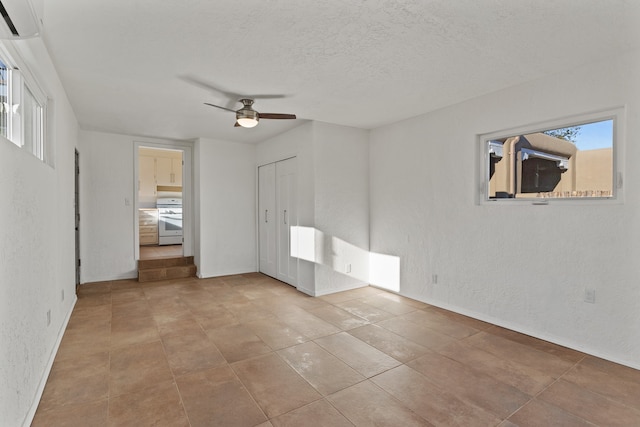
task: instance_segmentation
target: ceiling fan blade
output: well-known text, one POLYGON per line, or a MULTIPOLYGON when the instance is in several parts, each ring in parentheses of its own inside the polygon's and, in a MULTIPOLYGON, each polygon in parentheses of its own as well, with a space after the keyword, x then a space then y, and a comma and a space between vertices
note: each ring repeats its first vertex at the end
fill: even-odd
POLYGON ((232 109, 224 107, 209 103, 203 103, 206 105, 214 107, 228 111, 236 113, 235 112, 237 111, 232 109))
POLYGON ((295 114, 291 114, 271 113, 259 113, 259 118, 262 119, 296 119, 296 115, 295 114))
POLYGON ((177 77, 190 84, 200 88, 219 93, 223 95, 228 98, 234 99, 238 99, 241 97, 240 94, 228 91, 222 88, 213 85, 197 77, 190 75, 181 75, 177 77))
POLYGON ((245 98, 256 99, 280 99, 288 97, 288 95, 282 94, 260 94, 256 95, 248 96, 245 98))

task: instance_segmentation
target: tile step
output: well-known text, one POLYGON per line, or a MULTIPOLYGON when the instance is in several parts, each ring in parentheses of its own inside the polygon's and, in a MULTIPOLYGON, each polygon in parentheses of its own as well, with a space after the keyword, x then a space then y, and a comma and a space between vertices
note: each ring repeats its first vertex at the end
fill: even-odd
POLYGON ((138 266, 138 282, 144 282, 161 281, 161 280, 182 278, 195 277, 197 268, 193 263, 193 256, 183 257, 167 258, 148 260, 140 260, 138 266))
POLYGON ((166 267, 183 266, 193 265, 194 261, 194 256, 189 256, 185 257, 171 257, 154 259, 144 260, 138 260, 138 269, 141 270, 166 267))

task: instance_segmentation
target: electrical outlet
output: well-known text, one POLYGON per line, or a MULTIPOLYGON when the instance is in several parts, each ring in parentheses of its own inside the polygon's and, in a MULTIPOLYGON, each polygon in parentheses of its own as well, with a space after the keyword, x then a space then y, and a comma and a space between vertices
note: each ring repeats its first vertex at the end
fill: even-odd
POLYGON ((433 274, 432 277, 432 282, 433 284, 437 284, 438 282, 438 276, 437 274, 433 274))
POLYGON ((64 301, 65 297, 65 293, 63 288, 61 291, 61 301, 64 301))
POLYGON ((51 322, 51 312, 50 308, 47 312, 47 326, 49 326, 51 322))
POLYGON ((347 273, 351 273, 351 264, 349 263, 350 264, 346 264, 345 268, 345 272, 347 273))
POLYGON ((586 288, 585 290, 584 301, 588 303, 595 303, 595 289, 593 288, 586 288))

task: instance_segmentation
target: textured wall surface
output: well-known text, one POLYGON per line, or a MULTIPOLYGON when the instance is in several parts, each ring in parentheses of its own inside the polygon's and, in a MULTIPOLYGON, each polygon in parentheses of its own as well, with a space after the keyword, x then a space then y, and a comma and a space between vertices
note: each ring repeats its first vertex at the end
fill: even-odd
POLYGON ((195 160, 198 164, 199 173, 196 177, 199 189, 196 195, 199 205, 198 209, 199 223, 199 277, 208 277, 251 272, 256 271, 256 227, 255 218, 256 206, 255 195, 256 179, 255 146, 201 138, 197 143, 198 156, 195 160))
POLYGON ((58 344, 75 301, 74 256, 74 150, 77 138, 77 123, 43 43, 35 39, 21 44, 20 52, 28 67, 38 71, 38 82, 52 100, 49 105, 53 112, 49 123, 52 133, 48 142, 53 149, 53 168, 0 136, 0 225, 0 426, 28 425, 34 413, 58 344), (46 321, 50 311, 50 324, 46 321))
POLYGON ((640 131, 640 52, 636 51, 622 56, 488 95, 406 121, 372 130, 371 136, 371 251, 399 255, 401 267, 401 294, 439 305, 539 337, 640 368, 640 271, 637 260, 640 255, 639 191, 640 173, 635 164, 640 148, 635 142, 640 131), (624 203, 602 205, 592 202, 535 206, 528 203, 513 205, 477 205, 479 186, 477 135, 590 112, 626 106, 626 126, 622 129, 620 147, 625 153, 622 169, 625 177, 624 203), (586 288, 596 290, 595 304, 584 302, 586 288))

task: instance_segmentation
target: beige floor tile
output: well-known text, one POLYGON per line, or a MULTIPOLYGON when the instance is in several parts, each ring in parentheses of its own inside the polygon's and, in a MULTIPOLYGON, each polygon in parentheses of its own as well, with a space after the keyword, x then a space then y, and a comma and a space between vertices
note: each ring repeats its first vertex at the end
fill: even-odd
POLYGON ((315 342, 327 351, 340 359, 352 368, 367 378, 371 377, 401 364, 400 362, 384 353, 349 334, 345 332, 342 332, 337 334, 317 339, 315 342))
POLYGON ((271 348, 266 344, 246 326, 242 325, 233 325, 215 329, 207 330, 207 335, 209 336, 228 362, 231 363, 271 352, 271 348))
POLYGON ((230 367, 226 364, 218 367, 203 371, 199 371, 176 378, 177 385, 188 417, 192 427, 226 426, 233 427, 254 426, 268 419, 264 414, 230 367))
POLYGON ((397 360, 404 363, 408 361, 417 358, 429 350, 427 348, 377 325, 366 325, 361 327, 349 330, 348 333, 383 352, 397 360))
POLYGON ((554 381, 553 377, 531 368, 510 360, 505 360, 479 349, 461 342, 455 342, 438 350, 437 352, 454 360, 470 368, 484 373, 504 383, 512 386, 531 396, 535 396, 554 381))
POLYGON ((111 347, 118 347, 150 342, 159 341, 160 337, 156 323, 151 315, 143 317, 134 317, 129 319, 120 317, 112 320, 111 329, 111 347))
POLYGON ((360 298, 364 298, 371 297, 380 293, 384 291, 370 286, 363 287, 327 295, 320 297, 323 300, 333 304, 346 301, 360 298))
POLYGON ((225 359, 218 349, 204 332, 200 331, 195 331, 177 335, 164 336, 162 340, 170 368, 175 376, 179 376, 193 371, 204 370, 219 366, 226 363, 225 359))
POLYGON ((109 404, 108 425, 113 427, 130 426, 144 426, 189 427, 189 422, 182 406, 181 400, 175 383, 169 382, 135 393, 121 395, 110 399, 109 404))
POLYGON ((503 359, 513 361, 517 363, 548 374, 556 378, 567 372, 574 364, 574 363, 520 343, 498 336, 485 332, 481 332, 466 339, 465 343, 481 349, 503 359))
POLYGON ((487 330, 493 327, 495 325, 476 319, 438 307, 429 305, 426 305, 423 309, 424 311, 436 313, 447 318, 456 322, 470 327, 479 330, 487 330))
POLYGON ((303 406, 321 398, 320 394, 285 362, 276 355, 277 354, 273 353, 234 363, 231 366, 235 372, 268 417, 272 418, 303 406))
POLYGON ((336 333, 341 331, 341 329, 334 325, 319 318, 308 312, 303 310, 303 311, 294 313, 290 312, 286 313, 279 313, 278 317, 281 321, 297 330, 309 339, 314 339, 336 333))
POLYGON ((577 363, 585 357, 584 353, 546 341, 523 334, 494 325, 486 324, 490 326, 484 330, 488 333, 499 336, 549 354, 572 363, 577 363))
POLYGON ((462 339, 480 332, 478 329, 471 327, 431 310, 417 310, 402 316, 398 318, 408 320, 420 325, 428 327, 441 333, 457 339, 462 339))
POLYGON ((580 361, 580 365, 587 367, 593 368, 606 373, 609 375, 619 378, 623 378, 630 381, 640 384, 640 370, 625 366, 589 355, 587 355, 580 361))
POLYGON ((428 426, 432 425, 393 397, 369 381, 365 381, 328 396, 327 400, 356 426, 428 426))
POLYGON ((204 330, 219 328, 239 324, 239 319, 234 314, 223 306, 218 306, 216 310, 210 309, 206 311, 199 311, 194 314, 194 317, 204 330))
POLYGON ((553 405, 595 424, 605 426, 626 426, 624 427, 640 425, 640 411, 609 399, 577 385, 560 379, 538 396, 538 399, 549 404, 553 405))
POLYGON ((626 378, 610 375, 603 371, 587 365, 578 364, 562 377, 563 379, 596 393, 636 409, 640 411, 640 383, 626 378))
POLYGON ((353 315, 364 319, 372 323, 388 319, 395 317, 395 315, 381 309, 368 304, 360 300, 350 300, 348 301, 342 302, 335 304, 338 307, 353 315))
POLYGON ((186 314, 176 318, 163 317, 159 320, 154 314, 154 319, 156 323, 158 331, 161 337, 178 336, 186 334, 204 332, 204 331, 200 323, 190 314, 186 314))
POLYGON ((49 410, 37 411, 30 427, 82 427, 86 426, 97 427, 103 427, 107 426, 108 408, 108 400, 105 399, 89 403, 71 404, 56 407, 49 410))
POLYGON ((112 303, 118 303, 126 301, 132 301, 141 300, 145 298, 144 290, 140 287, 132 287, 127 289, 127 288, 115 290, 112 290, 112 303))
POLYGON ((462 427, 478 425, 483 426, 496 425, 502 420, 495 415, 459 398, 437 386, 421 374, 405 365, 403 365, 372 378, 371 381, 390 394, 416 413, 436 426, 458 426, 462 427))
POLYGON ((156 384, 166 382, 172 380, 173 376, 169 367, 161 341, 155 342, 115 348, 111 352, 110 375, 109 382, 110 396, 112 397, 127 393, 132 393, 147 388, 156 384))
POLYGON ((371 323, 363 318, 353 315, 342 309, 332 305, 327 306, 311 310, 309 312, 323 320, 336 326, 342 330, 348 330, 371 323))
POLYGON ((111 283, 113 283, 109 280, 104 282, 96 282, 83 284, 78 287, 78 299, 89 297, 95 297, 99 295, 111 294, 111 283))
POLYGON ((427 379, 446 391, 491 413, 500 419, 504 419, 530 400, 530 396, 509 385, 503 383, 481 372, 476 371, 446 357, 433 353, 427 353, 419 358, 407 363, 408 366, 423 374, 427 379))
POLYGON ((82 285, 32 425, 61 426, 150 425, 231 426, 336 425, 495 425, 506 427, 565 425, 640 425, 640 371, 372 287, 364 287, 316 299, 259 272, 206 279, 188 278, 149 283, 125 280, 82 285))
POLYGON ((311 310, 319 308, 325 307, 330 304, 319 298, 312 297, 305 294, 300 293, 294 298, 292 298, 292 304, 296 306, 305 310, 311 310))
POLYGON ((101 352, 70 359, 56 360, 53 365, 39 405, 39 409, 45 410, 64 405, 92 402, 108 398, 109 352, 101 352))
POLYGON ((278 351, 278 354, 310 384, 323 395, 327 395, 363 381, 366 378, 360 374, 339 359, 328 352, 313 342, 308 342, 278 351))
POLYGON ((116 301, 112 303, 112 320, 122 319, 123 320, 132 319, 142 317, 151 317, 152 314, 148 303, 146 299, 141 298, 136 300, 130 300, 116 301))
POLYGON ((266 344, 272 349, 276 350, 302 343, 309 340, 308 338, 298 331, 287 324, 277 319, 272 319, 267 322, 263 320, 254 321, 246 324, 246 326, 250 329, 266 344))
POLYGON ((57 354, 55 358, 59 360, 70 359, 75 359, 96 353, 101 353, 110 350, 111 332, 111 323, 104 323, 98 327, 90 328, 91 329, 83 328, 66 329, 57 354))
POLYGON ((110 304, 104 304, 102 305, 87 307, 75 307, 70 318, 67 326, 67 330, 80 329, 85 330, 103 327, 110 324, 111 320, 111 308, 110 304))
POLYGON ((320 400, 275 418, 271 420, 273 426, 278 427, 296 427, 312 425, 316 426, 333 427, 353 427, 352 423, 335 409, 332 405, 325 400, 320 400))
POLYGON ((436 350, 455 341, 455 338, 444 334, 423 325, 414 323, 414 322, 396 317, 376 324, 388 330, 412 341, 429 349, 436 350))
POLYGON ((403 315, 419 309, 415 305, 409 304, 401 299, 390 298, 389 296, 394 294, 381 293, 362 299, 362 301, 370 305, 381 309, 395 315, 403 315))
POLYGON ((535 426, 551 426, 574 427, 592 427, 595 425, 583 419, 569 413, 557 407, 542 401, 536 400, 532 400, 520 409, 513 415, 508 420, 520 427, 535 426))
POLYGON ((143 283, 141 286, 145 294, 146 299, 150 300, 166 298, 179 298, 178 291, 180 286, 171 283, 167 281, 157 282, 143 283))

